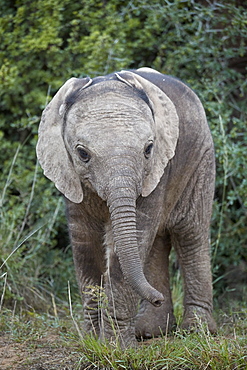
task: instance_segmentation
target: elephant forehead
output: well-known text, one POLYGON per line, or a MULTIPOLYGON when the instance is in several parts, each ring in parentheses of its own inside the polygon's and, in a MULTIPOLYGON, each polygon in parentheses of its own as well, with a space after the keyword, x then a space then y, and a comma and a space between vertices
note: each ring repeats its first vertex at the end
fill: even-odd
POLYGON ((117 146, 124 147, 122 146, 136 148, 136 151, 143 150, 143 147, 148 140, 153 140, 153 133, 150 128, 151 127, 146 127, 146 123, 139 121, 139 129, 135 126, 131 125, 127 125, 121 124, 115 125, 111 122, 110 126, 107 124, 103 125, 98 122, 89 122, 87 125, 83 124, 73 128, 67 130, 68 133, 67 138, 70 142, 72 146, 76 146, 79 143, 86 146, 88 148, 96 151, 108 149, 113 148, 117 146))
POLYGON ((143 104, 143 109, 138 105, 133 104, 132 99, 124 99, 120 101, 113 98, 110 100, 108 95, 108 99, 103 99, 103 101, 86 102, 79 102, 72 107, 68 113, 66 122, 67 130, 74 135, 82 135, 86 138, 92 138, 96 141, 97 137, 102 138, 103 135, 118 137, 123 135, 125 136, 132 133, 139 136, 140 138, 152 135, 153 118, 150 109, 143 104))
POLYGON ((90 100, 87 96, 87 99, 79 101, 72 106, 70 113, 84 119, 89 118, 94 118, 100 120, 104 120, 105 118, 120 119, 125 119, 129 120, 137 116, 141 116, 146 119, 152 115, 151 111, 147 104, 141 99, 135 96, 131 97, 122 95, 112 92, 108 92, 104 94, 93 95, 90 100))

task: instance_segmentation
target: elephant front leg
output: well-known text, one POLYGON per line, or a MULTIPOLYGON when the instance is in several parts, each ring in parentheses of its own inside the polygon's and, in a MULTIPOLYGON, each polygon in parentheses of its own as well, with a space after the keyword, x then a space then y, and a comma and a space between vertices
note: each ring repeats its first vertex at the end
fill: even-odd
POLYGON ((169 236, 168 235, 164 237, 156 237, 153 245, 145 265, 145 275, 150 284, 163 294, 165 300, 160 307, 155 307, 148 302, 143 300, 141 303, 139 311, 136 318, 136 337, 146 339, 159 336, 168 332, 175 328, 176 324, 174 315, 169 280, 169 256, 171 245, 169 236))
POLYGON ((139 297, 138 296, 129 285, 126 279, 124 279, 118 260, 114 253, 108 258, 109 265, 104 278, 105 286, 106 299, 101 315, 101 334, 100 336, 103 341, 105 339, 114 343, 119 343, 122 349, 138 345, 135 338, 135 319, 139 297))
POLYGON ((66 203, 67 207, 68 225, 69 229, 75 267, 80 293, 82 298, 84 319, 82 329, 85 334, 91 332, 98 337, 100 332, 99 326, 100 316, 100 287, 102 284, 103 276, 105 269, 105 258, 103 250, 103 233, 99 225, 95 225, 86 212, 82 204, 75 204, 68 201, 66 203))
POLYGON ((101 296, 101 290, 103 275, 103 273, 99 265, 97 260, 92 255, 92 247, 91 245, 73 243, 72 239, 72 246, 77 279, 82 299, 83 309, 83 324, 82 329, 85 334, 91 332, 98 337, 100 332, 99 327, 100 316, 101 296))

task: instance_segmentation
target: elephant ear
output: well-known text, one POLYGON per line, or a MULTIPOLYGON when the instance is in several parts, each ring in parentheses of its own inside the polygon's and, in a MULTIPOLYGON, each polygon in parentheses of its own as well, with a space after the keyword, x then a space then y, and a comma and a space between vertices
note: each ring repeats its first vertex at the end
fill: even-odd
POLYGON ((66 112, 66 107, 73 102, 69 99, 91 83, 91 79, 87 78, 79 79, 75 78, 71 78, 62 86, 43 112, 42 115, 38 133, 38 141, 36 149, 38 159, 46 177, 53 181, 58 190, 65 195, 65 197, 75 203, 80 203, 83 198, 83 194, 80 179, 78 175, 75 171, 65 146, 62 133, 63 127, 64 116, 66 112))
POLYGON ((142 190, 142 196, 146 197, 155 189, 159 182, 169 161, 175 155, 175 151, 179 134, 179 120, 175 106, 168 96, 158 87, 154 84, 140 76, 132 72, 126 71, 122 71, 116 74, 119 79, 134 88, 144 91, 150 102, 153 111, 154 119, 155 140, 153 157, 152 158, 153 161, 151 170, 144 180, 142 190))

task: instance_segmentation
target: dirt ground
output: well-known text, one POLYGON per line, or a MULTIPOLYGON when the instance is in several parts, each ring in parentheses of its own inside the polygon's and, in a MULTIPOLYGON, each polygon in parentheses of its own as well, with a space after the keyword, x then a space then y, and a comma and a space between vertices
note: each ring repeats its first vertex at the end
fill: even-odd
MULTIPOLYGON (((53 335, 53 334, 37 340, 31 343, 30 342, 26 343, 25 342, 19 343, 11 341, 8 336, 4 336, 0 337, 0 370, 50 370, 54 369, 67 370, 73 370, 78 369, 78 365, 80 358, 79 354, 71 348, 66 348, 61 342, 61 340, 58 335, 53 335)), ((85 369, 84 365, 81 369, 85 369)))

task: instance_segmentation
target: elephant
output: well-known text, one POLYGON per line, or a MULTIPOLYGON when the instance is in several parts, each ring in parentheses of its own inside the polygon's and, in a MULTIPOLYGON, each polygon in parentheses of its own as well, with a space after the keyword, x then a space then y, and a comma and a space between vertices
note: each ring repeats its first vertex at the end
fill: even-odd
POLYGON ((216 324, 213 317, 212 280, 210 256, 209 233, 215 183, 215 158, 213 141, 203 107, 197 95, 180 80, 147 67, 134 70, 124 70, 104 76, 79 78, 71 78, 61 87, 43 112, 38 133, 37 156, 44 173, 64 196, 70 237, 77 280, 82 298, 84 315, 82 331, 96 336, 101 340, 119 344, 123 348, 137 345, 138 341, 162 335, 176 327, 169 278, 169 251, 174 247, 183 279, 184 296, 182 330, 198 330, 198 320, 206 324, 210 332, 216 332, 216 324), (102 302, 91 292, 97 287, 103 295, 102 302))

